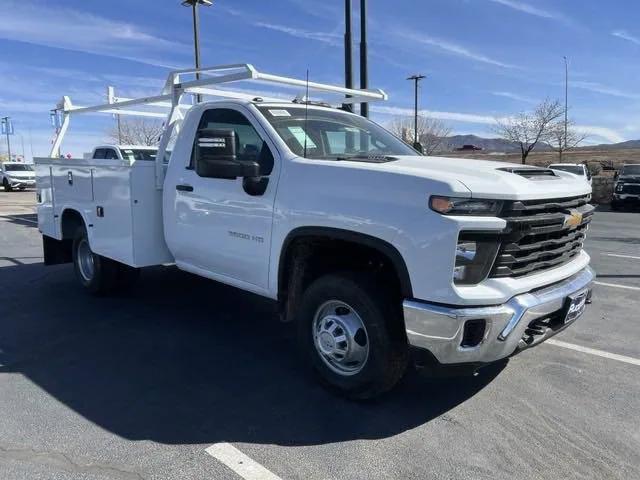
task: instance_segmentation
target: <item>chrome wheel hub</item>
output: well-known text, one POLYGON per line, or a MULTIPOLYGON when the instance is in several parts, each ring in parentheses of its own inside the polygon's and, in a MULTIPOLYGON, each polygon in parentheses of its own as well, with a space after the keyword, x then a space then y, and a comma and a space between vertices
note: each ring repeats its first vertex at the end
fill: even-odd
POLYGON ((330 369, 341 375, 354 375, 361 371, 367 362, 369 351, 368 335, 362 319, 354 309, 342 301, 332 300, 321 305, 316 312, 313 322, 313 338, 315 347, 321 358, 330 369))
POLYGON ((78 265, 80 273, 84 279, 88 282, 92 280, 94 276, 95 268, 94 261, 94 257, 92 252, 86 239, 82 239, 78 244, 77 253, 77 257, 78 265))

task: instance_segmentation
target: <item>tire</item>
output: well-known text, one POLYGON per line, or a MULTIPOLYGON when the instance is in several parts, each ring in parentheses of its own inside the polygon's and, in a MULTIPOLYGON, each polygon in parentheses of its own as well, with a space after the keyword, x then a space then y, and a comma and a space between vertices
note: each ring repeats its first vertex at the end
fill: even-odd
POLYGON ((3 186, 5 191, 8 192, 12 192, 13 190, 12 186, 9 183, 5 178, 3 181, 3 186))
POLYGON ((298 330, 298 341, 304 355, 325 385, 349 398, 362 400, 375 397, 393 388, 404 374, 408 361, 408 347, 400 310, 387 292, 376 284, 371 276, 351 273, 325 275, 314 281, 303 294, 296 317, 298 330))
POLYGON ((620 206, 618 202, 614 201, 612 201, 610 205, 611 209, 611 210, 616 211, 620 210, 620 206))
POLYGON ((72 253, 74 268, 77 279, 84 288, 94 295, 102 295, 110 293, 114 290, 117 284, 118 272, 118 263, 105 257, 96 254, 91 251, 85 227, 81 226, 77 230, 73 240, 72 253))

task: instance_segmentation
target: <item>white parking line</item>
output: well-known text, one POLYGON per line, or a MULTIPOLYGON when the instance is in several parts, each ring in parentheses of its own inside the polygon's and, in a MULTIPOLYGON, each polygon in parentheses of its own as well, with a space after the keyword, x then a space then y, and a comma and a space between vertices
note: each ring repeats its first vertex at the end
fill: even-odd
POLYGON ((627 289, 636 291, 640 291, 640 287, 636 287, 623 285, 608 283, 596 281, 597 282, 593 282, 598 285, 616 288, 627 289))
POLYGON ((625 255, 621 254, 607 253, 602 253, 603 255, 612 257, 625 258, 631 259, 640 260, 640 256, 625 255))
POLYGON ((604 351, 581 346, 553 339, 549 339, 544 343, 573 350, 580 352, 605 358, 639 366, 640 366, 640 359, 611 353, 604 351))
POLYGON ((210 446, 205 451, 210 455, 225 465, 246 480, 281 480, 281 478, 274 474, 258 463, 230 444, 225 442, 221 442, 210 446))

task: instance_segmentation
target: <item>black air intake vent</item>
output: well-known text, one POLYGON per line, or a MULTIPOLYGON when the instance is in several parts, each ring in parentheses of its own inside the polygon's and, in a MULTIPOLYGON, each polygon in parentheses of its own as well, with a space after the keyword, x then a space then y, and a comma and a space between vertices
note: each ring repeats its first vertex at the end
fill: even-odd
POLYGON ((560 178, 550 169, 542 168, 510 167, 507 167, 505 168, 499 168, 499 170, 511 173, 533 180, 547 180, 556 179, 560 178))

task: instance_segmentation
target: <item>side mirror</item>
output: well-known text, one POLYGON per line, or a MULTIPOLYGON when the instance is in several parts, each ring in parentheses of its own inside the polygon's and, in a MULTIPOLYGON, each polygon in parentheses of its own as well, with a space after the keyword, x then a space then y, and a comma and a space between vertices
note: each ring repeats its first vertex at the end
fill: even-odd
POLYGON ((239 161, 237 158, 235 131, 231 130, 207 129, 198 131, 196 136, 195 159, 195 165, 196 173, 202 177, 229 179, 235 179, 239 177, 256 177, 260 175, 260 168, 258 163, 254 161, 239 161))
POLYGON ((614 174, 614 178, 616 181, 619 177, 619 171, 616 171, 614 174))

